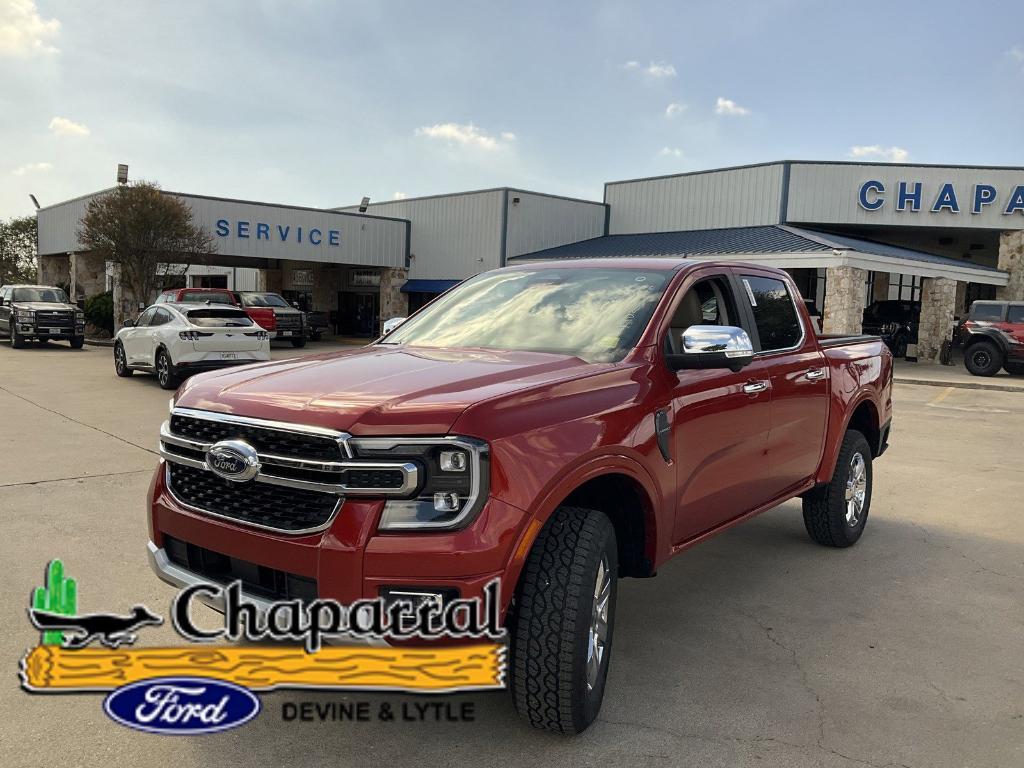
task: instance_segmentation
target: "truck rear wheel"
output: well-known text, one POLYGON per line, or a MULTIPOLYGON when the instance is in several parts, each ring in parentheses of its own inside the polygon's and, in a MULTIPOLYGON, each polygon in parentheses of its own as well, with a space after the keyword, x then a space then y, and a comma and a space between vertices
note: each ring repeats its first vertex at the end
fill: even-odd
POLYGON ((534 727, 567 734, 582 732, 596 719, 603 697, 611 651, 618 572, 616 534, 608 517, 599 511, 564 506, 555 512, 539 535, 527 559, 517 592, 510 655, 510 687, 518 713, 534 727))
POLYGON ((845 434, 833 475, 829 483, 814 489, 803 496, 803 515, 806 529, 812 540, 825 546, 843 548, 855 544, 861 536, 867 521, 872 493, 872 456, 869 444, 863 435, 855 430, 848 430, 845 434))
POLYGON ((989 341, 979 341, 969 347, 966 351, 964 357, 965 366, 971 374, 978 376, 994 376, 1002 366, 1002 354, 995 344, 989 341))

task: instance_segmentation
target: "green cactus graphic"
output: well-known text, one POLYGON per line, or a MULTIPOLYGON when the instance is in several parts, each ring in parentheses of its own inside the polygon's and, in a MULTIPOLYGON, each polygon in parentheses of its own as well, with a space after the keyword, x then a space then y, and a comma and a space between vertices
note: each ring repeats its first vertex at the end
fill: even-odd
MULTIPOLYGON (((77 611, 77 585, 74 579, 65 577, 63 563, 56 559, 50 562, 47 569, 46 586, 36 588, 33 595, 33 608, 63 615, 75 615, 77 611)), ((58 645, 63 643, 63 632, 55 630, 42 632, 42 645, 58 645)))

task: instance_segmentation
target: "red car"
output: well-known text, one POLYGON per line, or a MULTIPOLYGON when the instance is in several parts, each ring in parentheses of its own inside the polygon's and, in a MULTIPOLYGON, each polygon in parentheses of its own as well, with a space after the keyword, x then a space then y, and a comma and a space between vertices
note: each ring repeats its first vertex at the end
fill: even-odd
POLYGON ((291 342, 294 347, 299 348, 306 346, 307 330, 304 313, 291 306, 280 294, 258 291, 245 291, 237 292, 226 289, 214 288, 181 288, 165 290, 158 297, 155 303, 202 303, 227 304, 243 308, 252 320, 271 333, 271 340, 286 340, 291 342))
POLYGON ((532 725, 560 732, 580 732, 596 718, 606 688, 619 576, 651 577, 670 557, 788 499, 802 496, 804 524, 812 540, 832 548, 857 543, 867 522, 872 492, 872 464, 886 449, 891 421, 892 355, 877 337, 818 337, 791 278, 781 270, 749 265, 664 259, 621 259, 528 264, 479 274, 422 309, 384 339, 361 349, 195 376, 180 389, 161 433, 161 460, 152 480, 149 557, 156 574, 173 585, 241 580, 246 598, 265 611, 274 599, 325 597, 344 603, 402 592, 434 601, 481 596, 484 586, 497 577, 510 641, 508 678, 517 709, 532 725), (242 441, 251 459, 223 470, 224 448, 242 441))
POLYGON ((958 328, 960 342, 964 345, 964 363, 969 372, 978 376, 993 376, 1002 368, 1012 375, 1024 375, 1024 302, 994 301, 974 301, 968 317, 958 328))

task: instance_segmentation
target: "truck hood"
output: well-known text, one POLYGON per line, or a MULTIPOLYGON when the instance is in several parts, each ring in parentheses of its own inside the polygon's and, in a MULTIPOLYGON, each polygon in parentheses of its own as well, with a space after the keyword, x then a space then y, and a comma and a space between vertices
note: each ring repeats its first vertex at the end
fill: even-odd
POLYGON ((34 311, 67 311, 78 310, 77 306, 70 304, 55 302, 38 302, 16 301, 11 304, 12 308, 33 310, 34 311))
POLYGON ((356 435, 378 435, 445 434, 468 406, 480 401, 605 369, 609 366, 589 364, 576 357, 544 353, 464 349, 409 348, 374 345, 351 351, 330 353, 203 374, 191 378, 180 391, 176 406, 338 429, 356 435))

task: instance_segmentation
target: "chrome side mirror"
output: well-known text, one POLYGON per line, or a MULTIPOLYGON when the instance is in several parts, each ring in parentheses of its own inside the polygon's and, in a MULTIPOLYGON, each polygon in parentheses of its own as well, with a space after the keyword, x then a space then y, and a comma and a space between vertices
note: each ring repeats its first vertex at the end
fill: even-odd
POLYGON ((402 317, 394 317, 384 322, 382 328, 382 336, 386 336, 400 326, 408 318, 402 317))
POLYGON ((671 370, 725 368, 737 372, 752 362, 754 352, 750 336, 742 329, 737 327, 712 325, 695 325, 686 329, 682 334, 681 342, 682 354, 666 354, 666 362, 671 370))

